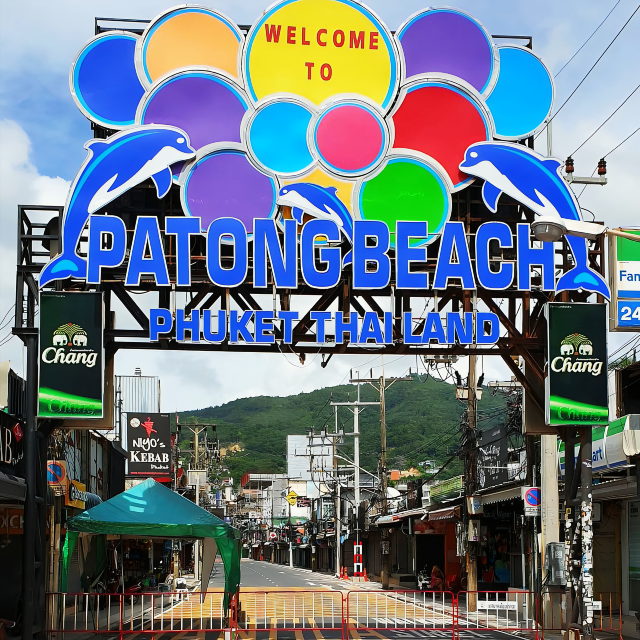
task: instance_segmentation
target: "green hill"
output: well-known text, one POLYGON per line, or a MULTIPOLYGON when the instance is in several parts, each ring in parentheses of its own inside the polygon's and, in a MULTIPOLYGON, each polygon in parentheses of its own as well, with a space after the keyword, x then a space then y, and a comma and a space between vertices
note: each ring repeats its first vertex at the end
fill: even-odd
MULTIPOLYGON (((279 473, 286 472, 286 435, 291 434, 305 434, 312 426, 317 434, 324 425, 332 431, 334 427, 333 409, 328 402, 355 400, 356 388, 352 385, 343 385, 285 397, 256 397, 239 399, 220 406, 179 413, 181 423, 216 423, 221 446, 241 441, 244 450, 224 457, 224 462, 235 481, 246 471, 279 473)), ((395 383, 386 393, 386 408, 388 468, 406 469, 427 460, 435 460, 441 465, 454 454, 458 447, 460 418, 467 404, 456 399, 454 386, 428 377, 425 382, 415 377, 412 381, 395 383)), ((376 471, 380 452, 380 412, 378 406, 368 406, 360 415, 361 447, 361 466, 376 471)), ((503 422, 507 411, 504 398, 492 396, 487 389, 478 405, 480 430, 503 422)), ((339 419, 346 433, 352 431, 353 421, 351 412, 346 408, 340 408, 339 419)), ((361 385, 361 401, 379 401, 379 395, 370 385, 361 385)), ((456 459, 443 477, 461 472, 461 463, 456 459)), ((353 450, 352 438, 345 438, 345 444, 341 447, 347 455, 353 450)), ((181 449, 189 446, 184 439, 181 449)), ((187 438, 184 430, 181 437, 187 438)))

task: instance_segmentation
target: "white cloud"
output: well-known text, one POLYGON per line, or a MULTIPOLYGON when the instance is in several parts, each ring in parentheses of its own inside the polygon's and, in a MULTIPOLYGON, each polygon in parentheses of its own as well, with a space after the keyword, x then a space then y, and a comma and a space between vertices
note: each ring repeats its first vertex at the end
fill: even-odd
MULTIPOLYGON (((31 160, 31 143, 25 131, 15 122, 8 120, 0 120, 0 176, 2 176, 2 188, 0 192, 0 272, 3 276, 0 280, 0 317, 4 316, 15 301, 15 283, 17 212, 17 204, 33 204, 60 205, 64 204, 69 186, 69 182, 59 177, 41 176, 31 160)), ((18 338, 14 338, 1 348, 0 360, 11 360, 14 369, 22 374, 22 348, 18 338)), ((11 323, 0 332, 0 341, 10 334, 11 323)))

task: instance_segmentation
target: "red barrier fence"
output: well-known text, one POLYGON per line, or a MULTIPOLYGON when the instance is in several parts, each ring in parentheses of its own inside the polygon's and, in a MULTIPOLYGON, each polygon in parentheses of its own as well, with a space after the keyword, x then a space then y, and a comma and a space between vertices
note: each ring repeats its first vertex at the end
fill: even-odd
MULTIPOLYGON (((459 640, 489 632, 502 632, 544 639, 543 621, 546 630, 562 630, 566 623, 562 593, 545 595, 541 598, 527 591, 488 592, 388 591, 365 589, 347 592, 328 590, 288 591, 282 590, 242 591, 233 597, 228 611, 224 610, 223 592, 163 592, 132 594, 47 593, 47 633, 49 640, 62 640, 65 634, 73 634, 74 640, 85 640, 97 634, 123 637, 134 633, 177 635, 206 634, 206 640, 237 640, 266 634, 275 638, 279 632, 292 632, 298 637, 311 630, 315 636, 346 640, 369 636, 391 638, 398 636, 445 638, 450 634, 452 640, 459 640)), ((593 630, 615 632, 622 639, 620 600, 616 593, 599 594, 603 608, 594 612, 593 630)))
MULTIPOLYGON (((599 608, 593 609, 593 630, 617 634, 620 640, 622 640, 622 602, 619 594, 615 592, 597 592, 594 596, 595 606, 599 608)), ((542 622, 543 631, 560 631, 566 629, 567 620, 566 607, 566 594, 562 592, 542 594, 542 604, 544 615, 542 622)))

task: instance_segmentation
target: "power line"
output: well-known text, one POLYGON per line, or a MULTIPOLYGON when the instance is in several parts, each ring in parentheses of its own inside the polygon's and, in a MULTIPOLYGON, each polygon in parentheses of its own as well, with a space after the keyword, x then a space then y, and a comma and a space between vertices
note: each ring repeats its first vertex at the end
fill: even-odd
POLYGON ((563 103, 549 120, 543 129, 536 135, 536 140, 541 134, 548 125, 560 112, 577 91, 613 44, 640 8, 639 4, 632 14, 596 61, 569 96, 563 103))
POLYGON ((634 94, 640 87, 639 84, 629 95, 614 111, 607 119, 603 121, 594 132, 574 151, 569 155, 573 156, 610 120, 634 94))
MULTIPOLYGON (((611 150, 605 154, 602 158, 604 159, 610 155, 620 147, 634 135, 640 130, 640 126, 628 136, 611 150)), ((588 185, 587 183, 576 197, 579 198, 582 194, 588 185)), ((591 177, 595 175, 597 168, 592 172, 591 177)))
POLYGON ((568 61, 555 75, 556 79, 564 69, 577 55, 591 39, 604 23, 608 18, 616 7, 617 7, 621 0, 618 0, 611 10, 605 17, 604 19, 582 45, 576 52, 568 61))

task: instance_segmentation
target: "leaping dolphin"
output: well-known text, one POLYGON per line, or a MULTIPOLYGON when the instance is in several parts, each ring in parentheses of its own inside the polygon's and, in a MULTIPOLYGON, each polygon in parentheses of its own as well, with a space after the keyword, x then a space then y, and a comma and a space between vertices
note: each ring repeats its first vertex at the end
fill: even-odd
POLYGON ((52 281, 71 277, 85 278, 87 269, 86 261, 77 254, 77 246, 82 232, 90 215, 99 210, 119 196, 149 178, 155 182, 158 198, 162 198, 170 189, 172 182, 171 164, 192 158, 196 151, 190 146, 187 134, 179 128, 163 125, 142 125, 118 133, 105 140, 92 140, 84 144, 89 153, 72 184, 65 208, 61 235, 62 253, 49 262, 41 272, 39 281, 41 287, 52 281))
MULTIPOLYGON (((324 187, 311 183, 295 183, 281 188, 277 200, 277 204, 292 207, 292 217, 301 225, 303 221, 303 214, 305 213, 316 218, 330 220, 336 223, 338 227, 353 247, 353 220, 347 208, 338 197, 336 187, 324 187)), ((343 259, 343 265, 350 263, 352 259, 352 253, 350 249, 343 259)))
MULTIPOLYGON (((482 192, 484 202, 492 212, 496 212, 498 199, 501 193, 505 193, 532 210, 538 215, 559 217, 569 220, 582 220, 581 211, 575 196, 560 173, 562 162, 555 158, 545 157, 522 145, 504 142, 480 142, 470 146, 466 152, 464 161, 459 165, 461 171, 484 180, 482 192)), ((555 293, 567 290, 577 290, 581 288, 589 292, 599 293, 610 300, 610 291, 602 276, 588 266, 587 239, 567 234, 566 238, 574 256, 575 266, 558 280, 555 293)))

